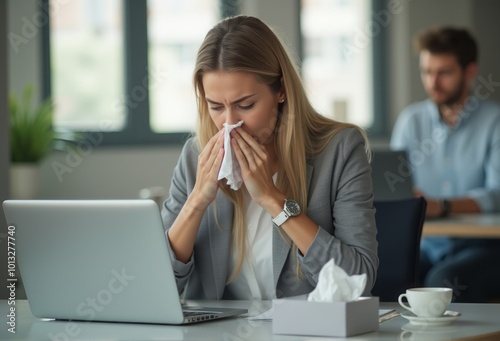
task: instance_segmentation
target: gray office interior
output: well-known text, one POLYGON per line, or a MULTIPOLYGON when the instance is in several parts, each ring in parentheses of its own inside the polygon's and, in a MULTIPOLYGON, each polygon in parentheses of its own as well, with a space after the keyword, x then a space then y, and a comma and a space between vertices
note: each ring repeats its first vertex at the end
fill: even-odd
MULTIPOLYGON (((448 24, 470 28, 480 43, 480 75, 487 79, 491 78, 496 82, 500 81, 500 45, 495 33, 500 31, 500 22, 496 16, 500 11, 500 2, 495 0, 394 0, 385 2, 399 5, 402 11, 392 16, 387 29, 387 68, 382 71, 387 93, 387 132, 391 128, 400 110, 413 101, 425 99, 425 93, 420 82, 417 57, 412 50, 411 37, 425 27, 448 24)), ((118 147, 104 147, 96 148, 80 162, 78 166, 60 182, 50 166, 55 162, 64 162, 65 152, 54 152, 42 165, 39 198, 78 199, 137 198, 139 189, 152 186, 168 186, 181 146, 155 146, 122 148, 118 147)), ((0 201, 8 197, 8 181, 9 162, 8 139, 7 93, 13 91, 19 93, 27 83, 42 84, 40 55, 41 51, 41 34, 37 34, 16 53, 8 46, 7 33, 20 31, 23 24, 22 17, 30 18, 37 10, 37 0, 0 1, 0 201)), ((243 13, 258 16, 279 30, 292 46, 299 46, 298 1, 288 0, 252 0, 243 2, 243 13)), ((2 214, 0 221, 0 283, 6 283, 7 263, 6 237, 7 227, 2 214)), ((387 136, 383 139, 371 141, 375 146, 386 145, 388 140, 387 136)), ((500 102, 500 92, 496 86, 490 97, 500 102)), ((0 285, 0 299, 7 296, 6 285, 0 285)), ((18 293, 18 297, 23 297, 23 293, 18 293)), ((35 95, 40 96, 39 88, 35 95)))

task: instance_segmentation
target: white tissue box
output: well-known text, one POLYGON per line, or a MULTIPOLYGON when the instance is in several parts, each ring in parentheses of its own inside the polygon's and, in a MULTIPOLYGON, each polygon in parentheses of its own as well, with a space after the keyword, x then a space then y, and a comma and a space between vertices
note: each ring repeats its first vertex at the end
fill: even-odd
POLYGON ((379 297, 360 297, 358 300, 350 302, 311 302, 307 301, 307 296, 303 295, 281 299, 277 299, 273 300, 273 334, 279 334, 298 335, 344 337, 366 333, 379 330, 379 316, 378 312, 379 306, 379 297))

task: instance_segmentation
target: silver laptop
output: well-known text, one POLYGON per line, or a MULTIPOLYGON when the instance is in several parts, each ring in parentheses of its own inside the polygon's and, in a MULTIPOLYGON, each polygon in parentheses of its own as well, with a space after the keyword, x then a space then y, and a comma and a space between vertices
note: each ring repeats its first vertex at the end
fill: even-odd
POLYGON ((372 153, 372 176, 374 199, 378 201, 397 200, 406 199, 414 197, 413 192, 413 181, 412 172, 408 160, 407 153, 404 151, 380 150, 374 150, 372 153))
POLYGON ((183 307, 179 297, 165 234, 157 204, 150 200, 7 200, 2 204, 8 225, 15 227, 16 256, 30 307, 34 316, 41 318, 99 321, 170 324, 183 324, 211 320, 246 313, 247 309, 230 309, 199 307, 183 307))

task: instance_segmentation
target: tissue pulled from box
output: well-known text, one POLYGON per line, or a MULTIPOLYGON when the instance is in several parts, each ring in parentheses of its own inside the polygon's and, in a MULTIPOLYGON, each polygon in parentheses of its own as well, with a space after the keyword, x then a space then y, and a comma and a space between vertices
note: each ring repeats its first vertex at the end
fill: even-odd
POLYGON ((230 138, 230 132, 234 129, 241 126, 244 121, 240 121, 233 125, 224 124, 225 129, 224 134, 224 154, 223 159, 220 170, 218 176, 218 180, 225 178, 227 179, 227 185, 229 185, 231 189, 236 190, 240 188, 242 183, 241 170, 238 162, 233 150, 232 150, 230 138))
POLYGON ((333 258, 328 262, 326 263, 320 271, 317 286, 308 296, 308 301, 339 302, 348 302, 357 300, 361 295, 365 289, 367 278, 366 274, 349 276, 342 268, 336 265, 333 258))

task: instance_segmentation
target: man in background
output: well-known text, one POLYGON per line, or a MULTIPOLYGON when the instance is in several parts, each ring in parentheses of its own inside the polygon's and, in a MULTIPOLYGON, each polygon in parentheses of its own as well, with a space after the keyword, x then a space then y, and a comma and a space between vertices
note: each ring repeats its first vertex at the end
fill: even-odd
MULTIPOLYGON (((403 110, 394 127, 391 140, 391 149, 407 151, 415 184, 415 194, 427 198, 427 217, 435 217, 458 213, 500 212, 500 106, 487 99, 495 89, 484 82, 473 85, 478 73, 478 48, 475 40, 467 30, 445 27, 426 31, 417 37, 415 46, 420 58, 421 80, 429 98, 424 101, 412 104, 403 110)), ((425 286, 453 286, 457 302, 487 302, 494 298, 500 298, 500 241, 481 239, 456 239, 444 237, 423 238, 421 249, 421 275, 425 286)))

